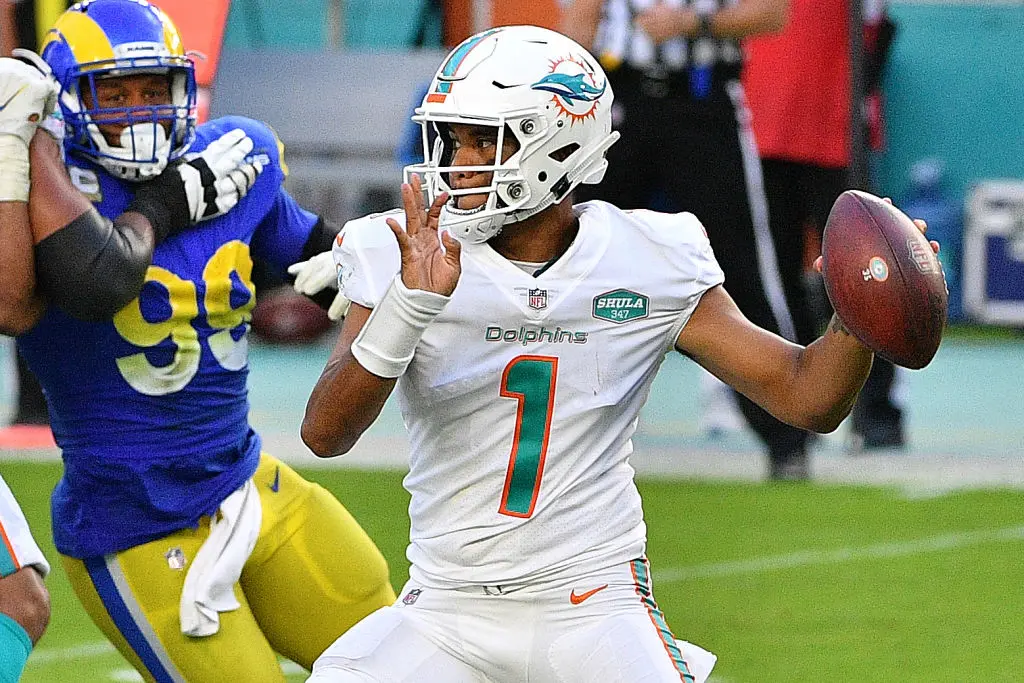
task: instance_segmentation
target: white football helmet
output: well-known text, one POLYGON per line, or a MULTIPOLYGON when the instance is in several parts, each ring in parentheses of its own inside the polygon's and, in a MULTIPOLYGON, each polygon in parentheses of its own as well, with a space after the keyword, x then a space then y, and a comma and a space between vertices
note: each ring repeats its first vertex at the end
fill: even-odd
POLYGON ((477 243, 491 239, 506 225, 528 218, 563 200, 579 183, 599 183, 607 169, 606 151, 620 136, 611 130, 612 90, 598 61, 582 46, 555 31, 533 26, 507 26, 484 31, 465 40, 446 57, 413 119, 422 126, 425 163, 406 167, 406 176, 416 172, 423 178, 430 202, 444 191, 453 196, 442 211, 441 226, 463 241, 477 243), (506 134, 514 136, 519 149, 503 163, 499 157, 492 166, 452 167, 453 149, 445 127, 451 124, 496 126, 499 155, 506 134), (489 187, 453 190, 448 183, 448 173, 468 170, 494 173, 489 187), (475 210, 458 209, 455 196, 488 194, 487 202, 475 210))

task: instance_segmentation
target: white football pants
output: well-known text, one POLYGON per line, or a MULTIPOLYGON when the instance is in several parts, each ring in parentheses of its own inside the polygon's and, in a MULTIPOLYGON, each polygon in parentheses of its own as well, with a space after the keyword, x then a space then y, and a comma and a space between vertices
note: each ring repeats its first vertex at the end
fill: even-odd
POLYGON ((370 615, 332 644, 314 664, 309 683, 679 683, 704 683, 717 657, 696 646, 674 639, 650 592, 649 564, 639 560, 571 580, 512 587, 481 586, 462 589, 431 589, 408 582, 395 603, 370 615))

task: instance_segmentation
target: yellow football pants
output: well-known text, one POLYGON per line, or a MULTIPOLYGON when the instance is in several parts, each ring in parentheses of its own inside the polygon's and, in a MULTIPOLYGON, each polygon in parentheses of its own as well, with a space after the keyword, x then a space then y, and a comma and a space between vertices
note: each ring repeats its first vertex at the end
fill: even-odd
POLYGON ((85 560, 60 557, 76 594, 93 621, 148 682, 225 683, 280 683, 285 680, 274 653, 283 655, 308 669, 326 647, 364 616, 395 600, 384 558, 366 533, 334 496, 320 486, 307 481, 282 462, 264 453, 254 477, 262 504, 262 523, 257 543, 234 590, 242 608, 221 614, 219 633, 197 639, 180 633, 179 602, 187 568, 209 533, 209 518, 204 518, 197 529, 185 529, 158 540, 111 555, 85 560))

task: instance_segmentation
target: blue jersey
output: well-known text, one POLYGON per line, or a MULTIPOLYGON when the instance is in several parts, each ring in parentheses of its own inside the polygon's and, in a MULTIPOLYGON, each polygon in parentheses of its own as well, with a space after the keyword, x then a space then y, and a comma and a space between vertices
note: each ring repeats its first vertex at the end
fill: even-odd
MULTIPOLYGON (((253 156, 263 159, 265 168, 248 194, 228 214, 180 232, 157 246, 140 295, 106 323, 81 322, 51 306, 37 327, 18 338, 18 347, 45 390, 53 431, 64 461, 64 473, 52 496, 53 539, 60 553, 81 558, 116 552, 196 524, 201 516, 211 513, 256 470, 261 440, 248 424, 247 372, 247 335, 256 293, 251 277, 254 257, 281 272, 298 259, 318 217, 300 208, 282 187, 286 171, 277 137, 261 122, 230 116, 200 125, 191 151, 199 152, 225 132, 242 127, 254 141, 253 156)), ((133 197, 134 187, 84 162, 70 160, 69 172, 77 185, 111 220, 123 212, 133 197)))

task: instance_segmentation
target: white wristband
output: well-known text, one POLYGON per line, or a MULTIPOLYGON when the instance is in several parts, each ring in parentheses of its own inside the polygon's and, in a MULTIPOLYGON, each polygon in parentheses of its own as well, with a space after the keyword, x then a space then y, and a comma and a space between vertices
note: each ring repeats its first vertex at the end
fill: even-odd
POLYGON ((418 289, 412 290, 405 288, 399 273, 379 303, 373 310, 351 347, 352 354, 361 366, 373 374, 385 378, 397 378, 405 372, 413 357, 415 348, 427 327, 443 310, 451 297, 418 289))
POLYGON ((30 182, 29 168, 29 151, 27 146, 21 138, 14 135, 0 134, 0 202, 11 201, 28 202, 30 182))

